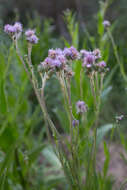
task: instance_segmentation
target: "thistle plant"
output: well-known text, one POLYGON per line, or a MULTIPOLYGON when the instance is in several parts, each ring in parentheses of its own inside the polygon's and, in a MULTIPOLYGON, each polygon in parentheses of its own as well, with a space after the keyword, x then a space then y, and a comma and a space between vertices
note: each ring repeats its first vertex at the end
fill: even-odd
POLYGON ((54 151, 59 159, 63 169, 65 175, 67 179, 71 189, 75 190, 90 189, 97 189, 91 181, 91 178, 97 176, 96 167, 96 154, 97 150, 96 146, 97 142, 97 130, 99 122, 99 118, 101 99, 101 93, 103 89, 103 82, 105 74, 108 70, 108 69, 104 60, 102 60, 100 49, 96 49, 92 51, 88 51, 84 49, 79 52, 76 48, 72 46, 68 48, 66 46, 63 50, 61 49, 49 49, 47 57, 39 64, 38 63, 37 72, 32 62, 31 56, 33 44, 34 45, 38 43, 38 38, 36 35, 35 30, 30 29, 25 32, 25 36, 27 41, 27 55, 21 55, 20 48, 19 50, 18 42, 23 30, 21 23, 17 22, 13 25, 6 24, 4 30, 11 38, 15 46, 15 48, 18 56, 23 65, 26 72, 29 80, 33 88, 43 113, 43 115, 46 125, 46 129, 47 137, 50 143, 54 142, 53 147, 54 151), (59 82, 61 89, 64 101, 64 107, 66 111, 69 122, 69 139, 64 137, 59 133, 50 116, 48 112, 45 100, 45 87, 47 82, 51 77, 55 77, 59 82), (89 137, 91 145, 90 151, 90 160, 88 160, 88 165, 84 167, 81 161, 79 156, 81 140, 80 138, 79 129, 80 126, 85 127, 87 116, 88 111, 89 113, 89 108, 86 102, 83 98, 83 75, 87 75, 89 79, 90 83, 91 91, 93 97, 94 107, 95 121, 91 129, 93 132, 91 137, 89 130, 89 137), (72 102, 71 93, 71 86, 73 85, 74 75, 73 69, 75 64, 81 64, 80 77, 80 99, 75 102, 72 102), (85 175, 85 182, 83 181, 85 175))

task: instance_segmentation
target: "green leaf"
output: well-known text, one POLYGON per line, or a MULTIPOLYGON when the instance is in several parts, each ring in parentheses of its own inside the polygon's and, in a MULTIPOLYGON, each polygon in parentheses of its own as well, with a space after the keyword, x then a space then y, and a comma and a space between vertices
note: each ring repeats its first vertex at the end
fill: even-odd
POLYGON ((103 138, 114 126, 113 124, 109 124, 105 125, 97 129, 97 145, 99 145, 103 138))
POLYGON ((105 159, 103 168, 103 172, 104 178, 106 177, 108 170, 110 158, 110 155, 106 142, 104 142, 104 149, 105 159))
POLYGON ((46 145, 44 144, 40 144, 42 145, 39 145, 36 147, 30 152, 29 153, 28 155, 29 161, 30 166, 39 156, 39 155, 43 149, 44 149, 46 145))
POLYGON ((104 31, 103 20, 103 15, 101 11, 98 13, 98 34, 101 36, 103 36, 104 31))
POLYGON ((106 98, 111 91, 112 90, 112 86, 110 86, 105 89, 103 91, 101 95, 102 100, 106 99, 106 98))
POLYGON ((79 32, 79 27, 78 23, 75 23, 75 25, 72 35, 73 33, 72 39, 72 43, 74 46, 74 47, 78 48, 79 40, 78 34, 79 32))
POLYGON ((15 141, 10 147, 5 156, 4 160, 1 165, 0 168, 0 183, 1 185, 1 180, 4 173, 6 173, 10 165, 13 161, 13 157, 15 148, 17 144, 17 141, 15 141))
POLYGON ((47 147, 46 147, 42 152, 45 157, 49 162, 51 164, 59 169, 61 168, 61 164, 57 157, 53 151, 53 148, 52 150, 51 146, 47 147))
POLYGON ((0 82, 0 112, 3 113, 3 114, 7 112, 7 103, 6 99, 5 86, 5 81, 1 79, 0 82))

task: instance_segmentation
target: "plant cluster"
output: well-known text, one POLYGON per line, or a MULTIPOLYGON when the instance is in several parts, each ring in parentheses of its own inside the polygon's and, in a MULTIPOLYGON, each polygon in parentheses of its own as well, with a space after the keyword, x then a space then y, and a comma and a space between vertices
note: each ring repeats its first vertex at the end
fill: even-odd
POLYGON ((50 49, 48 52, 48 57, 46 57, 44 61, 39 64, 37 69, 41 79, 41 86, 39 83, 38 79, 35 74, 35 69, 32 63, 31 54, 33 45, 37 43, 38 39, 35 33, 35 30, 28 29, 25 33, 26 39, 28 43, 28 52, 24 59, 20 52, 18 45, 18 41, 21 35, 22 30, 22 24, 18 22, 13 25, 6 24, 3 30, 11 37, 16 48, 17 55, 18 55, 22 63, 30 81, 32 85, 42 110, 46 124, 47 136, 50 142, 52 142, 52 136, 55 144, 54 149, 56 154, 59 159, 71 188, 76 190, 84 188, 93 188, 93 184, 90 185, 90 175, 95 178, 96 174, 96 154, 97 134, 98 122, 100 103, 100 98, 103 86, 103 81, 105 73, 107 69, 105 61, 101 60, 101 53, 99 49, 96 49, 92 51, 88 51, 84 49, 79 52, 77 49, 72 46, 68 48, 60 49, 50 49), (71 87, 74 75, 73 68, 76 64, 82 64, 81 68, 80 73, 85 75, 86 74, 90 80, 91 92, 94 98, 94 111, 96 116, 96 120, 93 126, 93 136, 91 140, 91 145, 92 143, 90 154, 91 160, 87 168, 85 168, 86 172, 83 172, 83 166, 78 155, 80 151, 79 146, 80 144, 79 125, 85 126, 87 115, 88 107, 83 99, 82 92, 82 84, 83 86, 82 76, 80 79, 80 100, 77 100, 77 102, 73 103, 71 97, 71 87), (46 83, 48 79, 54 75, 59 82, 64 99, 64 104, 67 114, 69 121, 69 132, 70 140, 63 139, 61 135, 58 131, 50 117, 50 116, 47 110, 44 93, 46 83), (74 103, 76 113, 73 113, 73 107, 74 103), (83 182, 83 177, 85 174, 85 185, 83 182), (93 172, 95 173, 91 173, 91 167, 93 172))

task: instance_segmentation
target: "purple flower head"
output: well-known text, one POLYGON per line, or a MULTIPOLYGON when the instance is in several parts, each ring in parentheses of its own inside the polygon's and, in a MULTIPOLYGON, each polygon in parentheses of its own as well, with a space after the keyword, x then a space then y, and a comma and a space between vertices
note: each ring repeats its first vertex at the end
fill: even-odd
POLYGON ((4 26, 4 32, 8 34, 14 34, 16 31, 13 25, 10 25, 8 24, 4 26))
POLYGON ((35 30, 28 29, 25 33, 26 37, 30 37, 35 34, 35 30))
POLYGON ((76 104, 77 113, 83 113, 87 111, 87 107, 84 101, 80 101, 80 99, 76 104))
POLYGON ((79 124, 79 120, 74 119, 72 122, 73 127, 80 125, 79 124))
POLYGON ((92 65, 95 61, 95 56, 92 54, 86 54, 88 55, 84 58, 83 65, 81 66, 92 65))
POLYGON ((92 66, 92 64, 86 64, 87 69, 88 68, 91 68, 92 66))
POLYGON ((79 53, 76 49, 76 47, 75 49, 72 45, 70 48, 65 48, 63 52, 66 58, 73 60, 79 59, 79 53))
POLYGON ((101 53, 99 49, 95 49, 93 52, 93 54, 95 57, 95 59, 97 59, 101 58, 101 53))
POLYGON ((56 55, 60 56, 58 55, 64 55, 62 50, 60 48, 56 48, 55 52, 56 50, 56 55))
POLYGON ((35 34, 29 37, 27 37, 27 41, 32 44, 37 44, 38 42, 38 38, 35 34))
POLYGON ((56 52, 57 51, 53 49, 49 49, 48 54, 49 57, 55 59, 57 54, 56 52))
POLYGON ((44 61, 40 63, 40 65, 43 69, 44 70, 48 70, 52 68, 53 68, 53 60, 51 58, 47 57, 44 61))
POLYGON ((20 36, 22 31, 22 24, 19 22, 17 22, 13 25, 8 25, 10 24, 5 25, 4 30, 6 33, 17 38, 17 40, 20 36))
POLYGON ((106 27, 109 27, 110 26, 110 22, 108 20, 104 20, 103 24, 105 28, 106 27))
POLYGON ((54 60, 53 59, 53 63, 52 66, 57 68, 61 68, 62 64, 58 59, 54 60))
POLYGON ((82 58, 86 57, 87 56, 92 54, 92 52, 90 51, 88 51, 84 49, 80 51, 82 58))
POLYGON ((47 65, 50 67, 52 67, 53 63, 53 60, 49 57, 47 57, 44 61, 46 64, 47 65))
POLYGON ((105 67, 106 67, 106 63, 103 61, 102 61, 97 64, 97 65, 102 68, 105 67))
POLYGON ((20 22, 16 22, 13 26, 15 30, 16 33, 21 33, 22 31, 22 24, 20 22))
POLYGON ((69 48, 64 48, 64 51, 63 52, 66 57, 67 57, 71 56, 71 52, 69 48))
POLYGON ((58 55, 57 58, 62 64, 65 64, 67 60, 66 59, 64 55, 62 54, 60 55, 58 55))

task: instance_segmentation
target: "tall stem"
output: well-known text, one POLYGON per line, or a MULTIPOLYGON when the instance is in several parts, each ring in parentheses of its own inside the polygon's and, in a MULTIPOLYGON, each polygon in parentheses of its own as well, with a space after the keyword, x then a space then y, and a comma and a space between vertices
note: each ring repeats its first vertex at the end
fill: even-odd
MULTIPOLYGON (((15 42, 17 55, 18 55, 22 63, 27 74, 32 85, 38 101, 40 105, 40 106, 45 118, 45 121, 49 121, 48 122, 51 127, 51 129, 55 135, 59 136, 59 134, 56 129, 52 121, 49 116, 47 110, 45 105, 44 107, 43 99, 42 101, 41 96, 38 90, 37 85, 37 84, 36 78, 34 74, 31 58, 31 54, 32 48, 29 43, 28 52, 28 66, 32 76, 32 79, 29 72, 23 59, 21 54, 20 53, 18 46, 17 39, 15 42)), ((48 137, 48 134, 47 135, 48 137)))
POLYGON ((80 73, 80 96, 82 100, 83 98, 83 68, 81 68, 80 73))
POLYGON ((104 75, 102 72, 100 82, 100 86, 98 92, 98 99, 96 111, 95 116, 96 120, 94 128, 94 156, 93 154, 94 160, 94 169, 96 166, 96 153, 97 149, 96 145, 97 141, 96 143, 97 139, 97 134, 98 122, 100 110, 101 96, 102 89, 103 87, 103 83, 104 75))
POLYGON ((18 43, 17 39, 13 41, 15 42, 14 43, 16 48, 16 52, 20 60, 24 67, 24 71, 25 70, 30 81, 32 84, 32 80, 29 72, 23 59, 18 47, 18 43))

